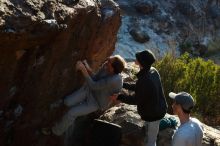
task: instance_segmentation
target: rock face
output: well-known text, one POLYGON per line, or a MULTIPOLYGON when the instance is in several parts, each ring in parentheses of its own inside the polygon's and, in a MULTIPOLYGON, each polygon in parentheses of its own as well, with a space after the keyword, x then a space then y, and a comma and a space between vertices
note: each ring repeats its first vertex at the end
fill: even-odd
POLYGON ((56 138, 50 137, 45 137, 41 135, 40 130, 43 127, 51 126, 54 120, 59 117, 59 111, 50 111, 48 107, 50 103, 70 93, 82 83, 81 73, 75 71, 75 64, 77 60, 87 59, 95 70, 104 60, 108 56, 112 54, 116 40, 116 36, 120 23, 120 15, 118 6, 111 0, 104 0, 100 2, 95 0, 36 0, 1 0, 0 5, 0 92, 0 145, 37 145, 41 146, 48 145, 62 145, 56 138))
MULTIPOLYGON (((143 146, 144 132, 144 120, 143 122, 137 112, 136 106, 124 104, 120 104, 118 105, 113 107, 104 113, 100 118, 100 119, 120 125, 122 128, 122 135, 121 146, 143 146)), ((203 125, 204 129, 203 146, 219 146, 220 144, 220 131, 216 129, 210 127, 204 124, 203 125)), ((172 137, 175 129, 171 128, 167 128, 159 132, 159 136, 157 142, 158 146, 170 146, 171 144, 172 137)), ((178 121, 178 125, 179 125, 179 121, 177 117, 176 116, 168 115, 167 113, 166 118, 170 117, 174 118, 178 121)))

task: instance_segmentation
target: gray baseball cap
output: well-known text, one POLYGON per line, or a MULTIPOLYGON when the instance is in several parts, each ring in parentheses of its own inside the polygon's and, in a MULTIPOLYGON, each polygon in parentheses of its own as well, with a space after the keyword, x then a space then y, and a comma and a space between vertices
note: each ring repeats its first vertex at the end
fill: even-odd
POLYGON ((189 111, 194 107, 195 103, 193 98, 189 93, 185 92, 173 93, 175 92, 170 92, 169 95, 170 98, 174 99, 176 103, 181 105, 181 106, 184 110, 189 111))

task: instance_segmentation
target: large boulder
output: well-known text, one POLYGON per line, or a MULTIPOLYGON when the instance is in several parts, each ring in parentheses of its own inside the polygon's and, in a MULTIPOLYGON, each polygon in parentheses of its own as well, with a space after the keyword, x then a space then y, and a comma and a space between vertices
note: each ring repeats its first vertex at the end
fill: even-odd
MULTIPOLYGON (((137 112, 137 107, 133 105, 121 104, 118 105, 113 107, 104 113, 100 118, 100 119, 120 125, 122 128, 122 135, 121 146, 143 146, 144 132, 144 122, 140 117, 137 112)), ((204 124, 203 125, 204 129, 203 146, 219 146, 220 144, 220 131, 204 124)), ((171 144, 172 137, 176 129, 172 128, 167 128, 165 129, 160 131, 158 137, 158 141, 157 139, 158 146, 170 146, 171 144)), ((178 122, 177 126, 178 125, 180 124, 178 118, 174 116, 168 114, 164 117, 166 118, 170 118, 171 117, 177 121, 178 122)))
POLYGON ((104 61, 106 57, 111 55, 114 50, 117 32, 120 25, 120 15, 118 6, 112 0, 104 0, 100 2, 95 0, 36 0, 9 0, 0 2, 0 89, 0 145, 34 145, 38 146, 51 145, 62 145, 62 136, 59 143, 57 138, 41 136, 40 128, 52 126, 55 120, 60 118, 62 111, 50 111, 49 108, 50 103, 70 93, 82 84, 82 77, 80 73, 75 70, 75 64, 77 60, 87 59, 94 70, 104 61))
POLYGON ((136 28, 132 28, 129 32, 131 36, 132 36, 134 40, 140 43, 144 43, 150 40, 150 38, 146 32, 141 31, 141 30, 136 28))

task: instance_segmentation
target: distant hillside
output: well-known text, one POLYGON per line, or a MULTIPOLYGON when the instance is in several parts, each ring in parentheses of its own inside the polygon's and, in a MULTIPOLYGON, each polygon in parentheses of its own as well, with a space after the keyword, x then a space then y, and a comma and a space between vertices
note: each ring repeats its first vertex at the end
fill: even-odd
POLYGON ((139 50, 142 50, 146 48, 151 49, 157 54, 163 56, 167 52, 171 50, 175 50, 177 55, 182 52, 186 51, 198 56, 203 56, 210 51, 216 50, 220 51, 219 45, 215 45, 220 38, 220 1, 216 0, 185 0, 183 1, 177 0, 115 0, 119 5, 121 9, 122 17, 122 24, 119 30, 117 39, 115 54, 119 53, 129 60, 134 59, 134 53, 139 50), (181 44, 186 44, 186 43, 191 45, 187 48, 180 48, 181 44))

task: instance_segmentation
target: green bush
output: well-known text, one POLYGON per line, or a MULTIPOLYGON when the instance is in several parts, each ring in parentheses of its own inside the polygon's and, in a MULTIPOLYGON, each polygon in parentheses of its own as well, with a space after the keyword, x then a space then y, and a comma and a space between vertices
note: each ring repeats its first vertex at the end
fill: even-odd
MULTIPOLYGON (((155 66, 160 73, 164 89, 165 94, 167 97, 170 91, 177 92, 184 91, 189 93, 193 96, 196 101, 196 107, 194 110, 195 113, 199 113, 203 115, 216 116, 220 115, 220 77, 220 66, 215 64, 211 61, 206 61, 201 58, 190 58, 189 54, 184 54, 179 58, 175 58, 172 54, 168 54, 161 60, 156 63, 155 66)), ((171 99, 167 98, 169 106, 169 112, 171 109, 171 99)))

